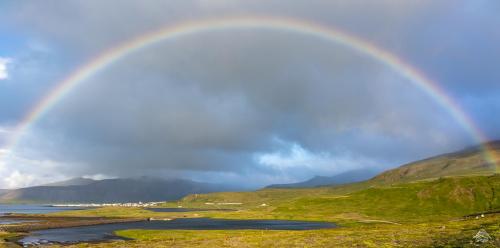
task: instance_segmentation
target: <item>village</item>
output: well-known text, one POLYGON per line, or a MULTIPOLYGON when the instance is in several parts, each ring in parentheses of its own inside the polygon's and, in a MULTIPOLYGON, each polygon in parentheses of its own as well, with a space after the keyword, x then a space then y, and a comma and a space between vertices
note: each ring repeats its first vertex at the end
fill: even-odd
POLYGON ((134 202, 131 202, 127 203, 91 203, 71 204, 54 204, 49 206, 56 207, 68 207, 79 208, 110 207, 152 207, 157 206, 166 202, 148 202, 142 203, 144 202, 140 202, 132 203, 134 202))

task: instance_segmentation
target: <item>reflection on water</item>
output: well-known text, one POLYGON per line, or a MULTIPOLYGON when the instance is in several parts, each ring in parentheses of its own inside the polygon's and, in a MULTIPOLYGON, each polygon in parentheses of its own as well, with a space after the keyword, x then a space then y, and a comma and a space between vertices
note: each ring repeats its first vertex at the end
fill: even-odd
POLYGON ((335 227, 334 223, 296 221, 276 220, 233 220, 221 219, 199 218, 189 218, 187 219, 175 219, 171 221, 143 221, 137 222, 108 224, 89 226, 68 228, 52 229, 33 232, 31 235, 24 238, 19 241, 23 246, 51 243, 72 243, 93 241, 116 240, 124 239, 113 234, 116 230, 136 229, 163 230, 179 229, 190 230, 225 230, 248 229, 271 230, 307 230, 329 228, 335 227))

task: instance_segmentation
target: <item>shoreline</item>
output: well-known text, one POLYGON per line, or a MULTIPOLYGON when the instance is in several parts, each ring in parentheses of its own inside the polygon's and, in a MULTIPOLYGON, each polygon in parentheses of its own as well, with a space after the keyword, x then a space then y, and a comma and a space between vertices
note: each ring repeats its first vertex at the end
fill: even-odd
POLYGON ((102 217, 65 217, 37 215, 21 215, 17 214, 13 215, 0 216, 0 219, 25 220, 35 220, 39 222, 27 222, 15 224, 0 225, 0 230, 2 231, 14 233, 20 233, 40 230, 75 227, 97 225, 105 224, 124 223, 146 221, 149 219, 147 218, 124 218, 102 217))

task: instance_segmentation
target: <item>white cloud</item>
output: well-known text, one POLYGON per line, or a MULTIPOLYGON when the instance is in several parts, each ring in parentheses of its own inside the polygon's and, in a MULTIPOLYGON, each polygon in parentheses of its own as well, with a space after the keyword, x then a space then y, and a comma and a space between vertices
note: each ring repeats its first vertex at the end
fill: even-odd
POLYGON ((3 80, 8 79, 9 76, 8 71, 7 64, 9 64, 12 60, 13 59, 2 57, 0 57, 0 80, 3 80))
POLYGON ((35 180, 35 176, 19 172, 19 171, 15 170, 9 174, 4 177, 3 182, 3 186, 6 188, 13 188, 24 187, 30 185, 32 185, 35 180))
POLYGON ((81 176, 84 178, 96 180, 113 179, 117 178, 118 177, 114 177, 103 174, 96 174, 92 175, 87 175, 81 176))
POLYGON ((257 159, 260 164, 266 165, 275 168, 279 169, 283 169, 297 167, 308 167, 319 166, 323 167, 333 165, 332 157, 328 154, 313 154, 297 144, 293 144, 290 149, 290 150, 285 153, 281 152, 266 153, 258 156, 257 159))
POLYGON ((25 187, 44 184, 68 179, 68 177, 59 173, 53 173, 61 167, 61 164, 50 160, 39 160, 22 157, 19 156, 10 150, 4 149, 0 149, 0 189, 8 188, 6 189, 25 187))
MULTIPOLYGON (((1 158, 8 155, 11 151, 9 150, 11 149, 0 148, 0 158, 1 158)), ((0 159, 0 166, 4 165, 3 164, 0 159)))
POLYGON ((14 133, 15 131, 15 127, 11 126, 4 126, 0 125, 0 152, 2 151, 2 147, 3 148, 6 146, 9 139, 14 133))
POLYGON ((371 167, 375 166, 374 162, 364 158, 356 157, 352 157, 348 155, 335 156, 326 152, 315 153, 308 150, 296 143, 284 144, 288 146, 284 151, 282 150, 266 153, 256 154, 255 159, 259 164, 266 167, 280 172, 284 175, 292 175, 291 179, 293 179, 293 172, 301 172, 295 175, 295 179, 306 178, 316 175, 331 175, 343 172, 344 171, 361 168, 365 166, 371 167))

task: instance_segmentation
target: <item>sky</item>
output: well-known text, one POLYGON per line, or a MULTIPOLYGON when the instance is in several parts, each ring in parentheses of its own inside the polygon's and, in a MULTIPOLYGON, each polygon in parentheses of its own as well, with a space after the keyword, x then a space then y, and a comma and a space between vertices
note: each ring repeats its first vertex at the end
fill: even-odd
POLYGON ((364 0, 344 1, 294 0, 288 1, 266 0, 217 0, 139 1, 123 0, 15 1, 0 1, 0 188, 26 187, 75 177, 104 178, 150 176, 170 178, 186 178, 198 181, 244 185, 251 187, 305 180, 316 175, 329 176, 354 169, 383 170, 416 160, 478 144, 478 139, 451 114, 449 109, 398 72, 377 60, 340 44, 302 33, 288 30, 249 28, 218 30, 196 33, 149 46, 122 58, 96 73, 65 95, 25 130, 18 129, 27 114, 66 77, 102 53, 126 41, 174 24, 208 19, 243 16, 284 18, 306 21, 348 33, 393 54, 434 81, 457 105, 487 138, 492 140, 500 138, 500 45, 500 5, 498 1, 364 0))

